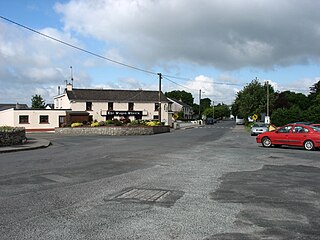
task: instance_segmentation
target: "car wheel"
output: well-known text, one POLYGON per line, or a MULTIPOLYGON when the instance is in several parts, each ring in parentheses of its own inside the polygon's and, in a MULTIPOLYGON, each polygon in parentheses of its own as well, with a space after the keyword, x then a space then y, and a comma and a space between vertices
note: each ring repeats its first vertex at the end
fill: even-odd
POLYGON ((271 138, 265 137, 262 139, 262 145, 265 147, 270 147, 272 144, 271 140, 269 139, 271 138))
POLYGON ((306 140, 304 143, 304 148, 307 150, 313 150, 314 148, 314 143, 310 140, 306 140))

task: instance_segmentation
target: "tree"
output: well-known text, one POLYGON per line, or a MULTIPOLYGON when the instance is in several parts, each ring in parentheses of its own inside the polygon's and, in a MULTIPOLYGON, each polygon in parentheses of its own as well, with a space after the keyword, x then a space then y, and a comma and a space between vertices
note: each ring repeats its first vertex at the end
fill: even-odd
POLYGON ((188 106, 192 106, 193 104, 194 98, 193 100, 192 94, 183 90, 182 91, 178 90, 176 90, 169 92, 165 92, 165 96, 170 97, 168 98, 173 98, 177 100, 182 101, 184 103, 190 105, 188 106))
POLYGON ((32 104, 32 108, 35 109, 44 109, 45 107, 45 101, 43 99, 41 95, 40 95, 34 94, 36 95, 33 95, 31 100, 32 104))
POLYGON ((208 118, 209 117, 214 117, 216 119, 221 119, 225 117, 229 117, 230 115, 230 111, 229 106, 225 105, 226 104, 221 104, 219 103, 218 105, 213 107, 213 106, 210 107, 205 109, 204 111, 204 115, 208 118), (214 115, 213 113, 214 110, 214 115))
POLYGON ((201 111, 202 112, 207 108, 209 108, 211 104, 211 100, 208 98, 202 98, 204 99, 200 99, 200 103, 201 111))
POLYGON ((301 93, 297 93, 289 91, 283 91, 285 92, 275 93, 275 106, 274 104, 275 109, 280 108, 289 108, 295 105, 299 107, 302 110, 307 110, 310 106, 310 102, 307 96, 301 93))
POLYGON ((249 84, 244 87, 244 89, 238 92, 235 101, 232 106, 232 114, 237 115, 243 116, 245 119, 249 116, 256 114, 265 113, 267 109, 267 88, 269 88, 269 109, 273 109, 275 99, 274 94, 274 90, 272 86, 266 83, 263 85, 256 79, 249 84))
POLYGON ((319 101, 320 91, 320 81, 318 81, 318 82, 314 84, 314 85, 310 87, 310 92, 309 96, 308 96, 312 104, 319 102, 318 99, 319 101))

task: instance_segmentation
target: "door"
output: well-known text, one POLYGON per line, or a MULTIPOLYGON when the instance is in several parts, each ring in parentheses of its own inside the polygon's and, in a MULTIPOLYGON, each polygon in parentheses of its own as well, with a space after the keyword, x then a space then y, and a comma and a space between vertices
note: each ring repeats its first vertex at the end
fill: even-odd
POLYGON ((65 123, 66 125, 66 116, 59 116, 59 127, 62 127, 65 123))
POLYGON ((286 126, 285 126, 277 130, 275 136, 274 134, 274 139, 271 141, 275 144, 284 145, 288 145, 291 143, 288 140, 290 134, 292 129, 292 126, 290 125, 286 126))

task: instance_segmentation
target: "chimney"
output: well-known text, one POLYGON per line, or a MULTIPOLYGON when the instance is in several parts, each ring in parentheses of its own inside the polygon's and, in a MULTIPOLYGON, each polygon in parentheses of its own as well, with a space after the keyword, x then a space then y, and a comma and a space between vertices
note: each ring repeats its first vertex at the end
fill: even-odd
POLYGON ((72 86, 73 88, 72 84, 68 83, 67 86, 67 91, 72 91, 72 86))
POLYGON ((60 86, 58 86, 58 95, 60 95, 60 86))

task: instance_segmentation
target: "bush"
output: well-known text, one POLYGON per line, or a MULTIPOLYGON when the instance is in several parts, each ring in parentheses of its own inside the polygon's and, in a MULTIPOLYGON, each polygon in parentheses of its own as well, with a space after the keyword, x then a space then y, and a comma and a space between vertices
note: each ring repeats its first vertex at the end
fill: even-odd
POLYGON ((157 121, 148 121, 150 122, 146 122, 145 125, 150 126, 157 126, 161 125, 161 123, 157 121))
POLYGON ((93 122, 92 124, 91 122, 91 127, 99 127, 100 126, 99 122, 93 122))
POLYGON ((105 123, 107 125, 113 124, 113 121, 111 120, 106 120, 105 123))
POLYGON ((83 126, 83 123, 75 122, 77 123, 72 123, 71 126, 72 128, 76 127, 80 127, 83 126))
POLYGON ((113 122, 114 125, 117 126, 121 126, 122 124, 122 122, 117 119, 116 118, 113 122))
POLYGON ((5 131, 14 129, 14 127, 8 126, 0 126, 0 131, 5 131))

